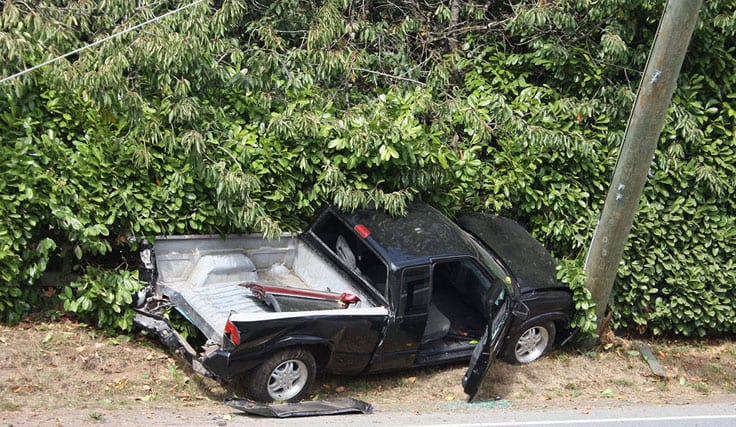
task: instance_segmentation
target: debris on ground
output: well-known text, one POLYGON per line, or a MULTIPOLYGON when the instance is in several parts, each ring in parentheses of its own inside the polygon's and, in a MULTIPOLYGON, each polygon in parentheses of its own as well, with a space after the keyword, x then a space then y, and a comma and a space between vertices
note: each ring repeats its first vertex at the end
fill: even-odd
POLYGON ((231 407, 252 415, 280 418, 333 415, 358 413, 367 414, 372 413, 373 409, 372 405, 363 401, 352 398, 347 398, 332 400, 324 400, 304 401, 296 403, 270 404, 259 403, 249 399, 239 398, 230 398, 225 400, 225 404, 231 407))
POLYGON ((653 373, 661 378, 666 380, 667 376, 665 372, 654 355, 649 345, 638 340, 635 344, 643 358, 648 364, 653 373))

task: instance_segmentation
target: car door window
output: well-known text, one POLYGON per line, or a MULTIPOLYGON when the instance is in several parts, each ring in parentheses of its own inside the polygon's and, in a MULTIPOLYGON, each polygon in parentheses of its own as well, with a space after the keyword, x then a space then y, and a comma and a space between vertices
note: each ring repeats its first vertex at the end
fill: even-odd
POLYGON ((388 270, 386 265, 354 231, 332 214, 326 214, 319 223, 314 226, 312 231, 317 238, 324 246, 329 251, 349 270, 361 279, 365 281, 382 295, 387 297, 387 286, 386 288, 388 270))

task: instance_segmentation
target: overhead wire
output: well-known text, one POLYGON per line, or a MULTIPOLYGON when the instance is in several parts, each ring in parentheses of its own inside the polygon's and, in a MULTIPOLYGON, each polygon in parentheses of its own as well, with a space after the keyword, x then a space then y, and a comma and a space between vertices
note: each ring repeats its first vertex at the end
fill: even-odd
POLYGON ((112 39, 119 37, 127 33, 134 31, 147 25, 151 24, 203 2, 204 0, 196 0, 178 8, 165 13, 138 24, 134 26, 113 34, 61 55, 6 77, 0 78, 0 83, 12 80, 26 74, 70 56, 94 47, 112 39))

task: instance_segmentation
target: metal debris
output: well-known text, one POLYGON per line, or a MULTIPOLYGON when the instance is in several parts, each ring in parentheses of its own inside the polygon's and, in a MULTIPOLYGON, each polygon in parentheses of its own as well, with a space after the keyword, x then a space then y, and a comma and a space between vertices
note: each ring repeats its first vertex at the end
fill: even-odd
POLYGON ((281 418, 332 415, 356 413, 369 414, 374 410, 371 404, 353 398, 349 398, 333 400, 325 400, 307 401, 295 403, 271 404, 265 404, 242 398, 231 398, 225 400, 225 404, 231 407, 252 415, 256 415, 267 417, 281 418))

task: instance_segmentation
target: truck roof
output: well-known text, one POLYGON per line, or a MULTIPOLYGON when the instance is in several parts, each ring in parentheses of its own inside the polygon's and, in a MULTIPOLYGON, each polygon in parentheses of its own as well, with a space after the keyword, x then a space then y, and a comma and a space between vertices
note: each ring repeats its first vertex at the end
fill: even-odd
POLYGON ((343 213, 343 218, 354 228, 359 225, 364 226, 371 233, 366 238, 371 244, 385 259, 396 267, 402 267, 415 264, 425 264, 433 259, 446 257, 465 256, 477 257, 476 247, 471 243, 468 235, 458 226, 432 207, 424 203, 416 202, 409 205, 406 216, 391 216, 385 211, 372 209, 358 210, 351 214, 343 213))

